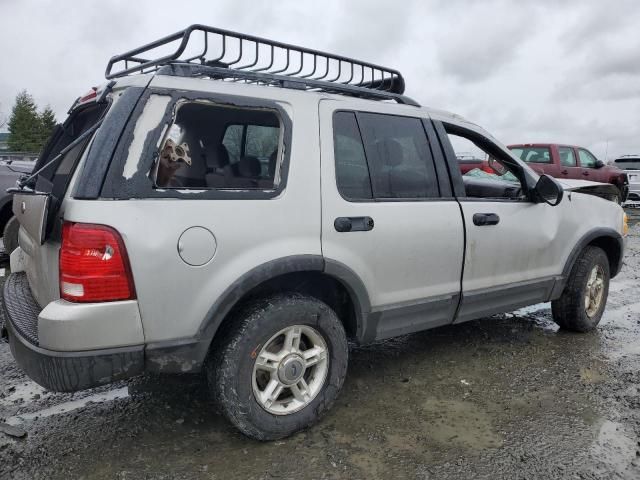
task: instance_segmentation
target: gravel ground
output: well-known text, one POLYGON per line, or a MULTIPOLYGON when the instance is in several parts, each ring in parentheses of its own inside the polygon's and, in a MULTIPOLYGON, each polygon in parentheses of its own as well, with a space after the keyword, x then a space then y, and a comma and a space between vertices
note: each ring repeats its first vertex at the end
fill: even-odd
POLYGON ((111 479, 229 479, 404 478, 427 479, 640 478, 640 268, 640 211, 631 211, 632 225, 623 271, 612 283, 608 306, 599 329, 589 335, 560 332, 551 320, 549 305, 543 304, 508 314, 398 338, 351 351, 351 361, 345 387, 335 407, 318 426, 283 441, 261 444, 243 437, 225 422, 208 399, 201 377, 141 377, 128 382, 74 394, 57 394, 44 391, 24 376, 16 366, 5 343, 0 343, 0 421, 16 426, 12 434, 26 434, 19 439, 0 430, 0 478, 31 479, 111 479))

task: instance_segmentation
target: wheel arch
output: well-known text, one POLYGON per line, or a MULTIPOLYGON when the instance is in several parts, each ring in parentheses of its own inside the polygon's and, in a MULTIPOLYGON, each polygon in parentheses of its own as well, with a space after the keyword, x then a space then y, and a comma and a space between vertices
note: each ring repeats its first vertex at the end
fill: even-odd
POLYGON ((359 341, 364 337, 367 315, 371 308, 368 294, 364 284, 357 274, 344 264, 316 255, 300 255, 276 259, 261 265, 245 273, 229 286, 210 308, 202 323, 197 336, 203 344, 210 345, 222 327, 233 318, 234 313, 248 300, 277 291, 295 291, 313 296, 326 303, 335 310, 350 338, 359 341))
POLYGON ((586 247, 591 246, 596 246, 602 249, 606 254, 609 261, 611 279, 619 273, 623 263, 624 245, 624 240, 620 233, 615 230, 608 228, 597 228, 589 231, 576 243, 565 263, 561 276, 561 280, 556 282, 550 299, 558 298, 562 293, 575 263, 586 247))

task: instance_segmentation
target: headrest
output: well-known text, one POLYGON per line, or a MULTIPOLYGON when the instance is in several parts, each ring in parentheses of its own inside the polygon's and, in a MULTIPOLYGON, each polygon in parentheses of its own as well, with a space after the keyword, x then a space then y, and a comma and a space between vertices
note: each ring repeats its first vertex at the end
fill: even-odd
POLYGON ((229 163, 229 154, 226 147, 222 144, 219 144, 217 148, 216 154, 217 160, 217 166, 218 168, 222 168, 228 165, 229 163))
POLYGON ((403 163, 403 151, 402 147, 399 142, 391 138, 386 138, 378 142, 377 143, 378 153, 386 159, 386 165, 393 167, 397 166, 403 163))

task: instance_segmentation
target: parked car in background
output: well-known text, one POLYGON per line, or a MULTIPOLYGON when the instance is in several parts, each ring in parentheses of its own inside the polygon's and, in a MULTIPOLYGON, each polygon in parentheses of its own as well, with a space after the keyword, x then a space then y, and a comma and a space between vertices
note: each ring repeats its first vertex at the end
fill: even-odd
POLYGON ((625 171, 628 178, 629 191, 627 199, 630 202, 640 202, 640 155, 624 155, 614 160, 613 164, 617 167, 625 171))
POLYGON ((455 155, 459 165, 461 174, 465 174, 474 169, 478 168, 482 168, 484 163, 484 159, 471 155, 455 155))
POLYGON ((617 199, 611 199, 620 202, 625 201, 628 191, 628 183, 627 173, 614 165, 607 165, 593 155, 590 151, 584 147, 547 143, 508 145, 508 148, 519 158, 528 163, 531 168, 538 173, 543 173, 559 179, 578 179, 613 184, 618 188, 619 194, 617 199))
MULTIPOLYGON (((17 246, 17 239, 19 224, 13 215, 12 210, 12 195, 6 192, 7 188, 15 187, 19 177, 32 171, 35 164, 35 158, 32 160, 0 160, 0 231, 3 236, 3 242, 6 254, 10 254, 17 246)), ((29 158, 29 156, 21 156, 25 158, 29 158)))

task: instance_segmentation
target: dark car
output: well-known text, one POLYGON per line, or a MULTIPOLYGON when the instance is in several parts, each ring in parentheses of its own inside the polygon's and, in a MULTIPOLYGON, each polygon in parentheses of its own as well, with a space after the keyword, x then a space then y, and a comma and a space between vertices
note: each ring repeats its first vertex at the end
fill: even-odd
POLYGON ((10 254, 17 246, 17 238, 19 225, 12 213, 12 195, 7 193, 6 190, 15 186, 18 179, 24 174, 28 174, 33 170, 35 163, 35 156, 30 154, 19 154, 7 153, 0 156, 0 231, 3 235, 3 242, 5 249, 5 253, 10 254))

